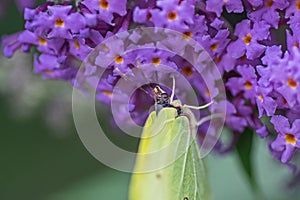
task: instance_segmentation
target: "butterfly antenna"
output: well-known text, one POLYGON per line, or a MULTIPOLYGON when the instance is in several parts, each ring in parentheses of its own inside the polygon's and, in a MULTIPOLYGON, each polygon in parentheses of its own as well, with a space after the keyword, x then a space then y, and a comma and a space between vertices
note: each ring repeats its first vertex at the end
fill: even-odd
MULTIPOLYGON (((120 71, 120 69, 115 66, 114 67, 114 68, 119 75, 127 81, 129 81, 133 83, 135 82, 127 76, 127 75, 120 71)), ((139 89, 148 95, 152 98, 154 98, 153 94, 149 93, 148 91, 141 87, 137 88, 139 89)))
POLYGON ((170 98, 170 103, 172 103, 174 99, 175 93, 175 86, 176 88, 175 82, 175 78, 176 77, 172 76, 172 83, 173 81, 172 86, 172 92, 170 98))
MULTIPOLYGON (((139 59, 137 59, 137 63, 136 68, 139 69, 144 79, 147 80, 146 76, 141 68, 141 63, 139 59)), ((150 94, 147 92, 148 95, 152 97, 150 98, 154 98, 155 94, 154 89, 155 91, 155 87, 152 87, 151 84, 152 83, 148 83, 149 87, 152 92, 152 94, 150 94)))

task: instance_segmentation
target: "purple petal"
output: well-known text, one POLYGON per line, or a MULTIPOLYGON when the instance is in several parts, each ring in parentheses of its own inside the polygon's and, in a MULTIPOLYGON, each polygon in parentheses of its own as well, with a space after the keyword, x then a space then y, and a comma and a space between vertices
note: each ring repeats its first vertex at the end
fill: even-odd
POLYGON ((290 129, 290 125, 288 119, 285 117, 281 115, 276 115, 272 117, 270 121, 274 126, 276 130, 277 131, 283 134, 286 134, 286 130, 289 130, 290 129))
POLYGON ((234 58, 236 58, 236 59, 241 57, 245 54, 246 48, 244 42, 242 40, 238 40, 233 42, 228 45, 227 50, 228 54, 234 58))
POLYGON ((263 45, 259 44, 255 42, 251 42, 247 47, 246 45, 246 55, 248 59, 252 60, 257 58, 265 51, 266 47, 263 45))
POLYGON ((206 3, 206 10, 212 12, 216 13, 217 16, 220 17, 223 10, 224 2, 223 0, 207 0, 206 3))
POLYGON ((243 5, 241 1, 242 0, 230 0, 226 2, 225 5, 226 8, 229 13, 231 12, 238 13, 242 13, 244 9, 243 5))
POLYGON ((270 134, 269 133, 266 127, 266 126, 264 126, 260 127, 260 128, 256 130, 256 133, 262 138, 266 137, 270 134))
POLYGON ((282 155, 281 160, 282 163, 286 163, 290 161, 292 158, 296 150, 296 148, 294 146, 290 145, 286 145, 286 149, 284 150, 282 155))

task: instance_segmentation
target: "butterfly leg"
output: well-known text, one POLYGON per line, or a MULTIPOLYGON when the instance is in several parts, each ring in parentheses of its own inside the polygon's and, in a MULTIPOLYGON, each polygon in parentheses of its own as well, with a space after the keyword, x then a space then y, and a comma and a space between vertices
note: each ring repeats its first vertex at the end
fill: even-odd
POLYGON ((175 82, 175 78, 176 77, 172 76, 172 92, 170 98, 170 103, 172 103, 174 99, 175 93, 175 86, 176 88, 175 82))
POLYGON ((186 108, 198 110, 200 110, 208 107, 214 103, 213 99, 212 101, 204 105, 200 106, 192 106, 184 104, 183 107, 186 108))
POLYGON ((200 120, 196 123, 196 126, 199 126, 204 123, 211 120, 218 118, 225 118, 226 116, 225 114, 221 113, 215 113, 217 114, 213 114, 205 117, 200 120))

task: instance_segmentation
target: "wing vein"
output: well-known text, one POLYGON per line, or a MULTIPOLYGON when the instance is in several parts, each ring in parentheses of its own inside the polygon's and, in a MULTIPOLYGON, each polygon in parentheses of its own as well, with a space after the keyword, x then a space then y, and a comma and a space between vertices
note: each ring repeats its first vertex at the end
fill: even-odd
MULTIPOLYGON (((192 158, 192 162, 194 174, 194 182, 195 186, 194 193, 194 199, 197 200, 197 193, 198 183, 197 178, 198 178, 196 169, 196 165, 195 163, 197 158, 195 158, 195 154, 193 150, 191 150, 192 158)), ((197 149, 197 145, 195 148, 197 149)))
MULTIPOLYGON (((187 142, 186 146, 185 151, 184 157, 182 170, 180 180, 179 188, 180 190, 183 184, 184 177, 184 173, 186 166, 188 151, 190 139, 190 133, 188 133, 187 142)), ((186 130, 185 128, 184 130, 186 130)), ((180 193, 179 194, 180 196, 180 193)), ((179 197, 178 198, 179 200, 179 197)))

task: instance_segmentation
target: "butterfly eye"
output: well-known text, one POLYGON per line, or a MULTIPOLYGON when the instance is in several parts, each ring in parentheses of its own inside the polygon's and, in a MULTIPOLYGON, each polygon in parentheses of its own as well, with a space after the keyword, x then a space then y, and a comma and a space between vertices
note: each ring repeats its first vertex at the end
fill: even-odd
POLYGON ((168 99, 169 97, 167 93, 164 93, 160 96, 164 99, 168 99))
POLYGON ((153 91, 156 95, 160 94, 160 95, 164 93, 166 93, 162 88, 157 85, 157 86, 154 87, 153 91))
POLYGON ((159 87, 157 86, 156 85, 154 89, 153 90, 153 91, 155 94, 159 94, 160 92, 159 87))

